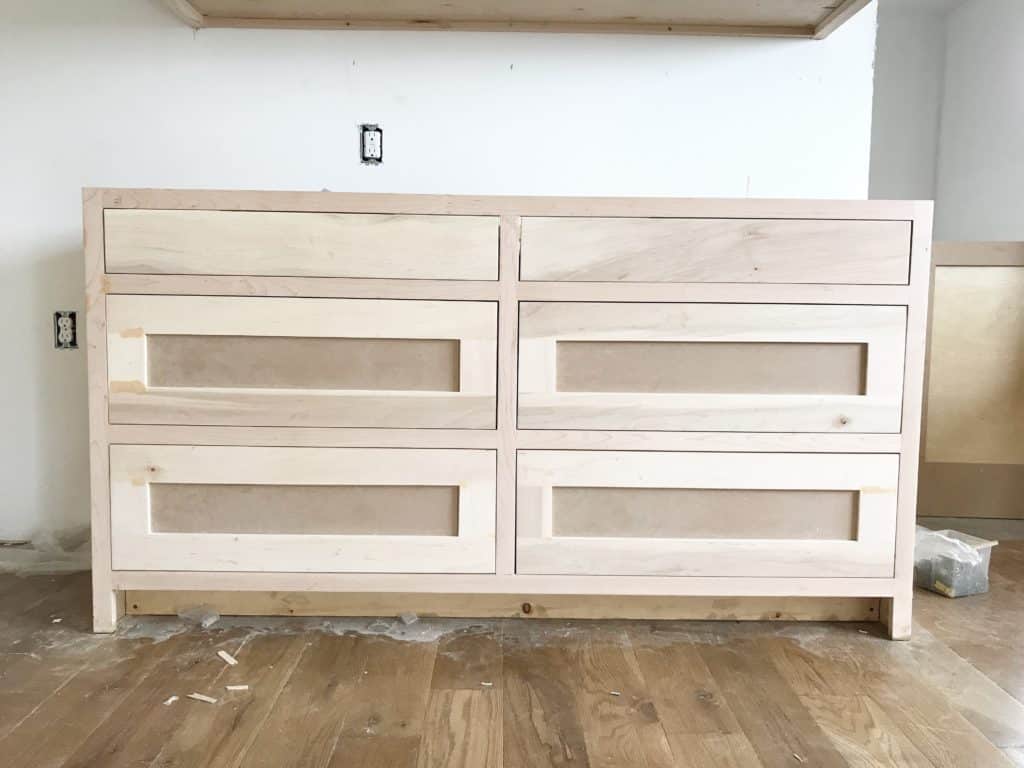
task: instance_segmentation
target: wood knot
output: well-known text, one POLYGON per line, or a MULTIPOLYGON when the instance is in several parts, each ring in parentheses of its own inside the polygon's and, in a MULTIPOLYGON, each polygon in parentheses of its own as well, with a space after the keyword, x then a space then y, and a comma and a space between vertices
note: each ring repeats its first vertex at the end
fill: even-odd
POLYGON ((528 602, 524 602, 521 606, 521 610, 523 614, 528 614, 532 613, 533 607, 532 609, 532 604, 528 602))

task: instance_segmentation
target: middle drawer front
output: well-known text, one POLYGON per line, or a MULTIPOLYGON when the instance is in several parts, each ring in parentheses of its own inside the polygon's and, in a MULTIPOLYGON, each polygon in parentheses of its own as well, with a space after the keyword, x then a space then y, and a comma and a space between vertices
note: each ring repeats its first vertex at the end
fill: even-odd
POLYGON ((520 306, 518 427, 522 429, 553 429, 790 432, 864 432, 895 433, 900 431, 906 320, 905 307, 667 303, 524 302, 520 306))
POLYGON ((496 304, 492 302, 113 295, 107 301, 109 419, 114 424, 161 424, 330 427, 461 428, 494 429, 496 414, 496 304))
POLYGON ((517 453, 517 573, 542 574, 743 577, 893 577, 899 461, 898 455, 852 454, 768 454, 613 451, 530 451, 517 453))
POLYGON ((112 568, 122 570, 416 573, 494 573, 495 560, 495 452, 479 450, 112 445, 110 449, 112 568))

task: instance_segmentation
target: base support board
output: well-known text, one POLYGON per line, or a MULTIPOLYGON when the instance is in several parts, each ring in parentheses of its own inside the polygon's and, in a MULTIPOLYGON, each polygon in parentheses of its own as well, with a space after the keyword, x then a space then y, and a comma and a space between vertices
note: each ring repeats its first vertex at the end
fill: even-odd
POLYGON ((383 593, 276 592, 129 590, 126 594, 126 613, 137 615, 173 615, 186 608, 201 605, 211 607, 223 615, 328 616, 393 616, 410 611, 425 617, 475 618, 620 619, 877 621, 879 617, 879 599, 858 597, 833 598, 819 597, 750 597, 734 598, 702 597, 437 594, 383 593))

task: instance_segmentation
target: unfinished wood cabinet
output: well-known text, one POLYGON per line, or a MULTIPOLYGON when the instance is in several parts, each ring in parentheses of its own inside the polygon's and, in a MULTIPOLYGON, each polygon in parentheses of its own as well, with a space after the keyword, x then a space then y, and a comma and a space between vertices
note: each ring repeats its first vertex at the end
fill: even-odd
POLYGON ((136 607, 184 602, 239 595, 239 612, 281 601, 243 593, 348 593, 382 606, 421 595, 431 612, 466 614, 466 594, 487 610, 541 600, 572 616, 573 596, 591 596, 577 616, 618 616, 633 597, 658 602, 656 615, 721 616, 714 600, 728 598, 730 616, 762 616, 776 600, 780 616, 801 600, 800 618, 879 615, 895 638, 909 635, 913 541, 929 266, 930 204, 879 202, 472 197, 202 191, 86 190, 85 204, 95 628, 112 631, 129 592, 136 607))

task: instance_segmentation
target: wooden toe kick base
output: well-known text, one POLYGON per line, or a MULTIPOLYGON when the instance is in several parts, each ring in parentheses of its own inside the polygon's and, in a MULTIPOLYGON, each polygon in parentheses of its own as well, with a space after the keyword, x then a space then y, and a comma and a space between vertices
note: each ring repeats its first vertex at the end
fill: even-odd
POLYGON ((225 615, 517 617, 521 618, 883 621, 893 638, 909 637, 926 318, 929 294, 931 204, 914 202, 487 197, 328 193, 87 189, 84 201, 95 630, 111 632, 123 614, 171 614, 205 604, 225 615))
POLYGON ((761 598, 629 596, 557 595, 397 594, 317 592, 149 591, 130 590, 126 593, 127 613, 133 615, 173 615, 195 606, 209 607, 226 616, 388 617, 410 612, 422 617, 563 619, 734 620, 775 621, 836 621, 867 622, 879 620, 879 598, 827 598, 813 597, 761 598))

